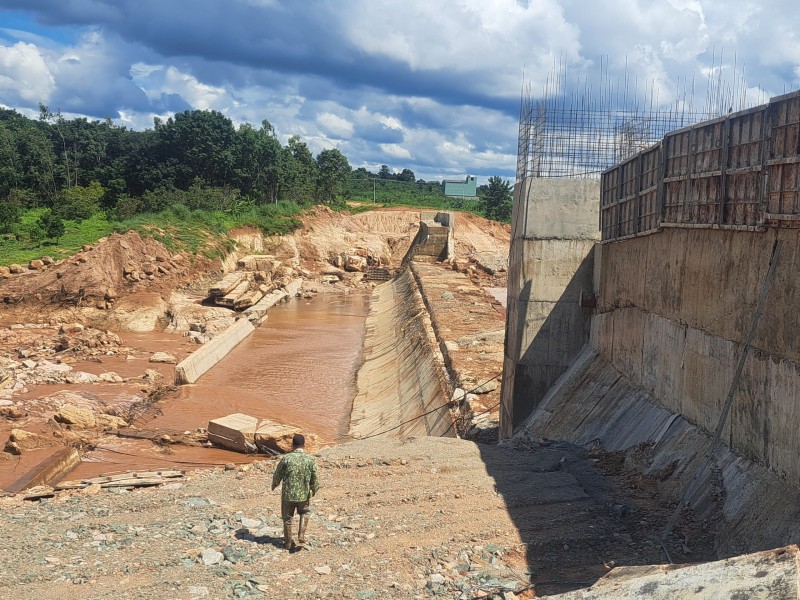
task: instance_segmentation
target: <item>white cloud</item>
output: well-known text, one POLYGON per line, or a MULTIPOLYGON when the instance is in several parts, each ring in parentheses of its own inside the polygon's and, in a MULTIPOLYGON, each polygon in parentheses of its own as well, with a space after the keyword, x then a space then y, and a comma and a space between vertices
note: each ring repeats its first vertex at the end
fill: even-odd
POLYGON ((411 152, 406 148, 398 144, 380 144, 381 150, 388 156, 396 159, 400 159, 404 160, 413 158, 411 152))
POLYGON ((38 48, 33 44, 22 42, 18 42, 11 46, 0 46, 0 93, 5 101, 11 104, 34 104, 47 101, 55 87, 55 81, 46 60, 38 48))
POLYGON ((341 139, 352 137, 354 130, 353 123, 342 117, 330 112, 324 112, 317 116, 316 121, 319 126, 328 134, 341 139))

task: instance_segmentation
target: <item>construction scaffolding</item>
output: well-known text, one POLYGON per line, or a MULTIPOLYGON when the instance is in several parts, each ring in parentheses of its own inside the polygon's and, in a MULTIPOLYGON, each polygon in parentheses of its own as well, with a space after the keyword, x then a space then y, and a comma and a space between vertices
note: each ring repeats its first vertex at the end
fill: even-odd
MULTIPOLYGON (((591 83, 586 74, 571 80, 564 59, 554 64, 539 95, 534 96, 530 82, 524 85, 521 101, 518 148, 517 181, 521 183, 526 177, 545 178, 599 178, 602 171, 659 142, 667 132, 746 108, 748 104, 745 80, 734 65, 734 79, 730 83, 723 79, 723 66, 713 66, 699 87, 694 78, 678 81, 674 99, 664 105, 655 81, 641 82, 635 77, 629 76, 626 65, 623 75, 617 78, 610 76, 607 58, 600 61, 598 83, 591 83), (695 87, 705 88, 705 101, 700 109, 695 108, 695 87)), ((750 100, 749 106, 765 102, 764 97, 750 100)))

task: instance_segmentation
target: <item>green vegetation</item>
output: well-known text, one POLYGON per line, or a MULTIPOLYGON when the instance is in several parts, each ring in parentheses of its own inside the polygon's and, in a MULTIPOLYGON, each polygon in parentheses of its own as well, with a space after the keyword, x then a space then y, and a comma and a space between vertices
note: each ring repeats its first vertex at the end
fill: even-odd
POLYGON ((348 159, 337 149, 322 150, 315 158, 302 138, 292 135, 284 147, 267 119, 257 129, 247 123, 236 128, 230 119, 216 111, 188 110, 165 120, 155 119, 153 130, 137 131, 114 125, 110 119, 95 122, 82 118, 68 120, 41 104, 39 120, 29 119, 12 110, 0 108, 0 263, 24 262, 48 254, 56 258, 74 253, 78 248, 112 232, 134 229, 162 241, 170 248, 217 255, 226 251, 223 234, 232 228, 249 225, 261 228, 266 233, 285 233, 299 226, 297 215, 317 202, 358 211, 381 206, 408 206, 421 208, 466 210, 505 220, 509 215, 492 195, 490 201, 446 197, 439 182, 418 181, 410 168, 394 173, 385 164, 374 174, 361 167, 352 171, 348 159))
POLYGON ((510 183, 497 176, 489 177, 489 182, 488 186, 481 186, 479 207, 481 211, 487 218, 499 221, 509 222, 511 218, 512 204, 512 188, 510 183))

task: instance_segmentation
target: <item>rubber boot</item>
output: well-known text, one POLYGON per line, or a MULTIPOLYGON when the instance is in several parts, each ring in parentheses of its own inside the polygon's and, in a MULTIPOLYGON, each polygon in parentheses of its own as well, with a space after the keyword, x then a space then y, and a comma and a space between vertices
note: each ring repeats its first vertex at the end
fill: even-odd
POLYGON ((308 515, 300 515, 299 520, 299 530, 298 541, 300 546, 305 545, 306 540, 305 538, 306 530, 308 523, 309 518, 308 515))
POLYGON ((292 537, 292 526, 291 522, 289 523, 284 522, 284 549, 291 550, 294 544, 292 537))

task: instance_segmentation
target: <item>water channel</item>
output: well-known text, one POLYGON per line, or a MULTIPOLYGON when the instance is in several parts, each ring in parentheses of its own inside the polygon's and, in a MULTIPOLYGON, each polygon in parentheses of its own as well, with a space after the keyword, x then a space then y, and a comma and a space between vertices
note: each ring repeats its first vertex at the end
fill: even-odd
MULTIPOLYGON (((141 429, 192 430, 206 426, 211 419, 238 412, 297 426, 318 437, 321 444, 332 443, 347 432, 351 407, 355 392, 355 376, 361 362, 365 321, 369 306, 369 294, 348 294, 344 295, 321 295, 311 300, 295 299, 271 308, 267 321, 194 385, 183 386, 165 402, 160 414, 144 423, 136 423, 141 429)), ((215 448, 170 446, 167 453, 147 441, 119 438, 90 453, 68 479, 75 479, 128 470, 202 467, 249 460, 246 456, 215 448)))

